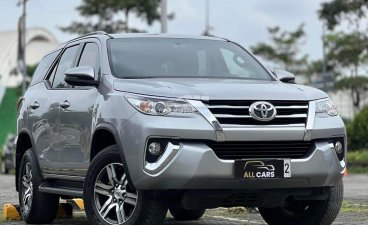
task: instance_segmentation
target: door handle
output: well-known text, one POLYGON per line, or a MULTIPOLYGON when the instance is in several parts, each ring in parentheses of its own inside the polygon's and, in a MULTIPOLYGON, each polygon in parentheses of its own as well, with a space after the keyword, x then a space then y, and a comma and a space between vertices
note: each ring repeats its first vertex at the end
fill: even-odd
POLYGON ((36 109, 40 107, 40 104, 36 101, 34 102, 30 105, 30 108, 35 110, 36 109))
POLYGON ((60 103, 60 107, 64 109, 69 108, 70 107, 70 103, 66 100, 64 102, 60 103))

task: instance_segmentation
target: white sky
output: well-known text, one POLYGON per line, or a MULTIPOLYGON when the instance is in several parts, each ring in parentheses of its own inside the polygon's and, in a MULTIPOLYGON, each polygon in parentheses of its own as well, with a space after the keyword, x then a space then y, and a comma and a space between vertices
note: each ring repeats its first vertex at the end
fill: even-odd
MULTIPOLYGON (((317 59, 322 57, 321 41, 322 29, 322 23, 318 20, 317 11, 324 0, 310 0, 306 1, 286 0, 210 0, 210 23, 214 27, 213 34, 233 40, 246 47, 252 46, 259 42, 269 41, 269 38, 266 27, 279 25, 282 29, 291 30, 296 29, 298 25, 304 22, 307 35, 306 44, 302 49, 304 53, 308 54, 311 59, 317 59)), ((66 41, 76 36, 61 32, 58 27, 69 25, 72 20, 83 20, 75 9, 80 4, 81 0, 28 0, 27 11, 28 11, 27 22, 27 27, 44 27, 50 30, 57 38, 61 42, 66 41)), ((168 12, 175 12, 175 19, 168 22, 168 27, 169 33, 182 34, 191 34, 198 35, 203 33, 205 24, 205 0, 168 0, 168 12)), ((0 0, 0 31, 16 29, 18 17, 21 13, 21 9, 15 5, 19 0, 0 0)), ((141 19, 130 18, 130 26, 133 26, 144 29, 152 33, 156 33, 160 32, 160 24, 156 21, 152 27, 147 27, 141 19)))

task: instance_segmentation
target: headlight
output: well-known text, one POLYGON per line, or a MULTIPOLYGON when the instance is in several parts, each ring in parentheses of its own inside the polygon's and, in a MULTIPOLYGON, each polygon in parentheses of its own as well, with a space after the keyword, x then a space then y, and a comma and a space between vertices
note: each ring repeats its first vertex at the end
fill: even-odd
POLYGON ((194 113, 198 111, 194 107, 184 100, 176 99, 160 98, 152 97, 137 95, 127 94, 126 97, 129 103, 139 111, 145 114, 154 115, 166 115, 172 113, 194 113))
POLYGON ((337 108, 330 99, 327 99, 323 100, 317 101, 316 110, 316 116, 322 118, 330 116, 336 116, 338 115, 338 111, 337 108))

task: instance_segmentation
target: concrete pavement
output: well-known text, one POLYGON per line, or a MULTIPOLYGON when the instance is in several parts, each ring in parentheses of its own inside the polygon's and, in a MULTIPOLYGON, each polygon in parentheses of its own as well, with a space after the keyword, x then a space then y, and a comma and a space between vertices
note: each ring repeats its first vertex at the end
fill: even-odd
MULTIPOLYGON (((346 203, 342 211, 333 225, 368 225, 368 176, 362 175, 351 175, 345 178, 344 177, 345 187, 345 199, 346 203)), ((164 225, 237 225, 260 224, 265 224, 260 215, 256 213, 231 214, 225 209, 218 209, 214 210, 209 210, 203 218, 199 221, 181 222, 176 221, 169 217, 166 221, 164 225)), ((14 176, 10 176, 0 175, 0 205, 2 207, 6 203, 18 204, 18 196, 15 190, 14 183, 14 176)), ((72 219, 63 219, 56 220, 53 224, 89 225, 84 214, 85 213, 79 213, 72 219)), ((24 222, 20 221, 5 221, 3 225, 24 225, 24 222)))

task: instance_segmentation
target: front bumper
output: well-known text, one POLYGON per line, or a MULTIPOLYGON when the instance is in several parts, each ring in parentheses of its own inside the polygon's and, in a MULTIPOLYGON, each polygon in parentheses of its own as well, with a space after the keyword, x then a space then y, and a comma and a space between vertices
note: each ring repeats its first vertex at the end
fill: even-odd
MULTIPOLYGON (((140 189, 262 189, 285 188, 317 187, 328 186, 334 186, 342 179, 344 167, 341 166, 335 152, 332 144, 326 141, 316 142, 316 147, 314 151, 308 158, 302 159, 291 159, 291 165, 292 177, 283 179, 241 180, 234 179, 234 160, 219 160, 212 150, 204 144, 185 143, 181 143, 179 151, 161 171, 156 174, 150 174, 146 173, 139 181, 135 183, 136 187, 140 189)), ((176 151, 173 149, 168 149, 168 151, 176 151)))
MULTIPOLYGON (((154 117, 137 113, 129 120, 120 136, 124 154, 126 159, 131 179, 136 188, 144 190, 198 189, 264 189, 321 187, 334 186, 340 182, 346 167, 346 160, 339 161, 332 144, 328 140, 334 137, 346 137, 344 124, 339 117, 316 119, 315 123, 308 136, 312 140, 316 140, 312 155, 302 159, 291 159, 291 165, 292 177, 281 179, 241 180, 234 179, 234 160, 222 160, 217 157, 211 148, 198 140, 206 140, 217 141, 217 135, 212 126, 201 115, 192 115, 184 117, 154 117), (146 164, 145 159, 146 142, 150 138, 172 138, 181 144, 170 146, 157 164, 146 164)), ((275 140, 280 141, 305 140, 305 128, 295 127, 273 128, 248 128, 244 129, 234 128, 226 128, 223 131, 228 141, 268 141, 275 140)))

